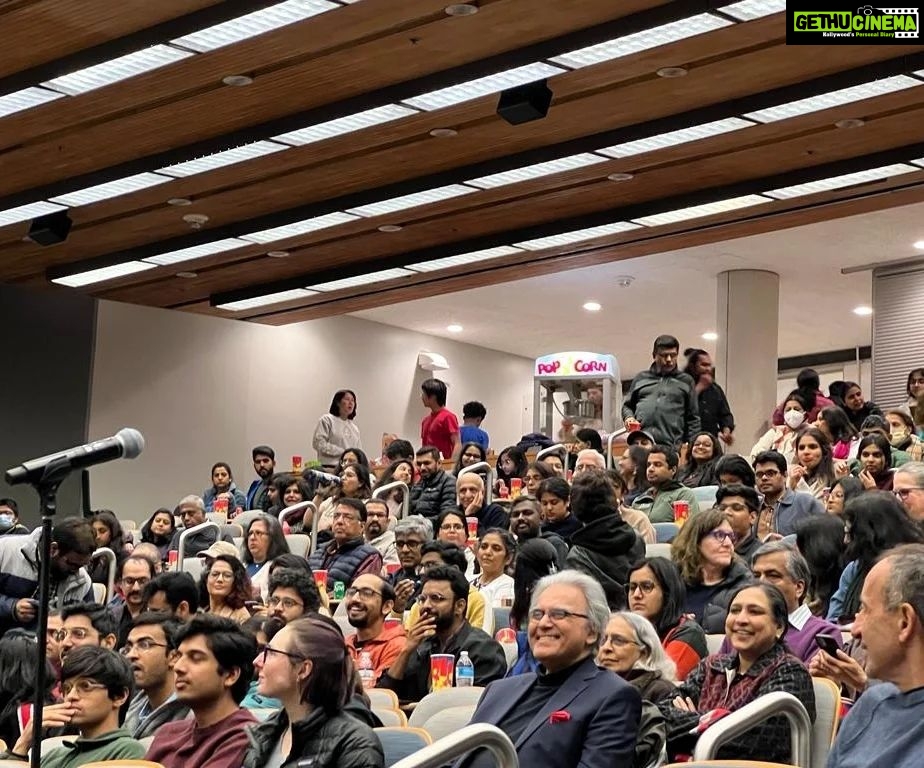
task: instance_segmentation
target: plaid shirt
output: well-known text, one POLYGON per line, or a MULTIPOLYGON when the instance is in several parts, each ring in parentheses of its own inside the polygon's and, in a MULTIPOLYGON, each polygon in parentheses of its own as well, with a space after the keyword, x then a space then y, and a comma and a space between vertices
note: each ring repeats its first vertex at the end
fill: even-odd
MULTIPOLYGON (((699 663, 679 689, 679 696, 691 698, 697 705, 697 714, 674 708, 669 698, 658 704, 668 723, 669 740, 668 749, 670 755, 692 751, 693 741, 685 737, 687 732, 697 726, 700 715, 717 708, 735 711, 764 694, 779 691, 793 694, 805 705, 811 720, 815 719, 814 689, 810 674, 801 661, 789 654, 781 644, 776 644, 743 674, 738 673, 738 653, 711 655, 699 663)), ((770 718, 729 742, 717 754, 718 759, 761 760, 780 763, 790 763, 791 742, 788 723, 783 716, 770 718)))

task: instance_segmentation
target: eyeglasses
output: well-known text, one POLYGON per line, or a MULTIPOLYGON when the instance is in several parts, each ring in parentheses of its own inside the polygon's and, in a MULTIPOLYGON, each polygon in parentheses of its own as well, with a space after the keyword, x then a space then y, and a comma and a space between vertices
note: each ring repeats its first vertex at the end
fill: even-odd
POLYGON ((901 489, 897 489, 892 491, 893 495, 901 501, 905 501, 912 492, 917 491, 924 490, 919 487, 913 487, 911 488, 901 489))
POLYGON ((367 587, 357 588, 351 587, 345 590, 345 596, 348 598, 354 597, 358 595, 367 600, 372 598, 377 595, 381 596, 382 593, 371 588, 367 587))
POLYGON ((234 573, 219 571, 220 572, 210 571, 208 575, 208 579, 214 580, 233 581, 234 577, 234 573))
POLYGON ((69 635, 78 641, 83 640, 89 637, 91 633, 96 631, 83 628, 76 628, 72 629, 63 629, 57 630, 54 634, 54 639, 58 642, 64 641, 69 635))
POLYGON ((253 536, 258 537, 268 537, 268 531, 257 530, 251 529, 248 534, 248 538, 253 536))
POLYGON ((61 687, 62 694, 66 697, 75 689, 79 695, 86 695, 95 690, 106 690, 108 686, 88 680, 81 679, 74 682, 64 682, 61 687))
POLYGON ((423 543, 422 541, 409 539, 407 540, 401 540, 395 539, 395 545, 397 549, 407 548, 410 549, 416 549, 421 547, 423 543))
POLYGON ((270 646, 266 646, 262 652, 262 663, 265 665, 270 654, 276 654, 285 656, 297 662, 306 661, 305 657, 300 655, 284 651, 280 649, 273 648, 270 646))
POLYGON ((288 597, 270 597, 268 601, 269 607, 274 608, 281 606, 286 610, 291 610, 297 607, 304 607, 304 603, 300 602, 288 597))
POLYGON ((466 526, 460 523, 443 523, 438 530, 445 531, 462 531, 466 529, 466 526))
POLYGON ((132 578, 128 577, 121 579, 121 584, 125 587, 130 589, 136 585, 142 588, 150 582, 150 578, 146 577, 136 578, 132 578))
POLYGON ((147 638, 143 638, 135 642, 130 641, 126 642, 120 650, 121 655, 127 655, 134 649, 144 652, 150 651, 152 648, 157 647, 168 648, 169 646, 164 643, 159 643, 147 638))
POLYGON ((430 595, 425 594, 421 594, 418 598, 418 603, 422 604, 427 603, 431 603, 438 604, 446 601, 449 599, 448 597, 436 594, 430 595))
POLYGON ((603 645, 609 644, 615 647, 620 648, 632 645, 644 647, 641 643, 629 639, 616 634, 612 635, 604 635, 603 645))
POLYGON ((558 608, 554 608, 546 610, 537 608, 529 611, 529 619, 536 622, 541 621, 544 616, 548 616, 551 621, 556 622, 562 621, 566 619, 575 617, 580 618, 589 619, 589 615, 573 612, 566 609, 558 608))
POLYGON ((721 543, 727 540, 733 545, 737 544, 738 537, 734 532, 722 530, 711 531, 705 535, 712 538, 719 543, 721 543))
POLYGON ((720 504, 718 507, 719 510, 723 512, 729 511, 740 512, 746 511, 749 509, 746 504, 734 502, 726 504, 720 504))
POLYGON ((333 520, 353 521, 354 522, 359 519, 356 515, 352 513, 340 512, 335 512, 332 516, 333 520))
POLYGON ((772 469, 774 470, 756 471, 755 474, 756 479, 770 479, 781 475, 780 471, 776 469, 772 469))
POLYGON ((630 582, 627 584, 627 592, 630 594, 638 590, 642 592, 642 594, 651 594, 658 584, 652 581, 630 582))

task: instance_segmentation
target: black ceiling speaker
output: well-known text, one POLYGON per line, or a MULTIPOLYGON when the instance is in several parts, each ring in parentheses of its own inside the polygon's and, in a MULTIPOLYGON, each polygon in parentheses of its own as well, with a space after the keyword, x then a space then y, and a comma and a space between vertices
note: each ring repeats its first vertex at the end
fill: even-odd
POLYGON ((27 237, 34 242, 43 246, 48 246, 64 242, 67 237, 72 226, 72 221, 68 214, 67 210, 61 210, 35 218, 32 222, 27 237))
POLYGON ((515 87, 502 91, 498 103, 497 114, 513 126, 545 118, 548 112, 553 94, 545 79, 515 87))

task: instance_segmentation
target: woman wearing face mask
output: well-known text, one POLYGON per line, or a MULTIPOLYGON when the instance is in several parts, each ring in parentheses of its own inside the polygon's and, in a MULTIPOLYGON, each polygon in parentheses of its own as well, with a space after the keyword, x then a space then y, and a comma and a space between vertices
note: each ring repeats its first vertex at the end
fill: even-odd
MULTIPOLYGON (((909 414, 900 409, 893 409, 885 412, 885 417, 890 426, 890 443, 893 448, 904 451, 910 455, 912 461, 924 461, 924 443, 915 433, 913 420, 909 414)), ((0 501, 0 509, 2 509, 2 501, 0 501)))
POLYGON ((888 440, 878 432, 865 436, 860 442, 859 451, 859 459, 861 468, 857 476, 865 490, 882 490, 891 491, 892 487, 893 477, 891 466, 891 447, 888 440))
MULTIPOLYGON (((824 396, 820 389, 820 381, 818 373, 812 369, 804 369, 797 375, 797 388, 789 395, 798 394, 802 400, 807 414, 805 420, 808 424, 814 422, 823 408, 831 406, 835 404, 832 400, 824 396)), ((785 423, 784 416, 785 402, 775 409, 771 419, 773 425, 781 425, 785 423)))
POLYGON ((786 458, 788 466, 795 462, 795 442, 798 430, 805 424, 808 406, 803 396, 796 391, 789 395, 782 406, 783 410, 782 418, 784 422, 782 426, 773 426, 759 439, 752 449, 748 457, 751 464, 759 453, 769 450, 776 450, 786 458))
POLYGON ((830 444, 822 432, 814 427, 809 427, 800 433, 795 442, 796 460, 789 468, 789 485, 793 491, 809 493, 819 499, 823 499, 827 490, 832 486, 836 478, 830 444))
POLYGON ((29 533, 29 529, 19 522, 18 506, 15 500, 8 498, 2 498, 0 501, 0 535, 24 535, 29 533))

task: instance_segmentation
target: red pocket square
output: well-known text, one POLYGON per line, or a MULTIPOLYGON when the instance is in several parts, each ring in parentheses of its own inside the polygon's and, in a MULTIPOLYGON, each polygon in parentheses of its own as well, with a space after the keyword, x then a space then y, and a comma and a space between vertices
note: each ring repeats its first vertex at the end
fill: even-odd
POLYGON ((549 719, 549 723, 553 724, 570 721, 571 717, 570 713, 565 710, 561 710, 551 713, 549 719))

